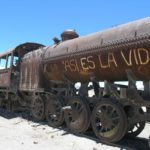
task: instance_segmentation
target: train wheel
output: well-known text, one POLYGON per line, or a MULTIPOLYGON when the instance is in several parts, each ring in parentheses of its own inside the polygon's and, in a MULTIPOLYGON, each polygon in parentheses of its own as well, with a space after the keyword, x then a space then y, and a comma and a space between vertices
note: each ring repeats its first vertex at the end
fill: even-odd
POLYGON ((135 137, 139 135, 143 130, 145 128, 145 124, 147 123, 144 122, 141 122, 137 123, 133 125, 131 125, 127 133, 127 136, 131 137, 135 137))
POLYGON ((85 99, 77 97, 72 97, 69 101, 67 105, 68 106, 71 108, 66 111, 65 112, 65 121, 67 126, 70 130, 71 132, 76 133, 80 133, 85 132, 88 128, 90 124, 90 109, 85 99))
POLYGON ((37 120, 35 121, 40 121, 45 119, 45 103, 41 96, 38 96, 34 97, 34 99, 32 101, 31 116, 32 114, 33 119, 37 120))
POLYGON ((63 103, 60 98, 56 97, 50 97, 50 99, 47 104, 46 111, 46 120, 48 121, 48 125, 54 127, 58 127, 64 123, 64 114, 62 110, 63 104, 63 103))
POLYGON ((92 127, 95 134, 99 139, 105 142, 116 142, 121 140, 125 134, 127 130, 127 118, 122 106, 115 101, 116 100, 107 99, 103 99, 96 105, 92 113, 92 127))

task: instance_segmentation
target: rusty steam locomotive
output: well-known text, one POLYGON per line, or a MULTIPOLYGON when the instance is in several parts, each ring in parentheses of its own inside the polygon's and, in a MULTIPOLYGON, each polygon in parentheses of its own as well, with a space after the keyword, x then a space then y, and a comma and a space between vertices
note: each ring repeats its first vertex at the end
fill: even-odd
POLYGON ((65 122, 68 128, 74 133, 84 133, 88 128, 92 128, 96 136, 100 138, 100 140, 108 142, 116 142, 122 139, 125 135, 132 136, 137 136, 144 129, 146 121, 150 120, 150 34, 150 17, 137 21, 115 27, 104 31, 81 37, 73 30, 67 30, 61 34, 62 39, 60 40, 54 37, 54 45, 47 47, 43 45, 35 43, 28 43, 22 44, 11 50, 5 53, 0 55, 0 106, 13 111, 24 110, 30 111, 34 119, 39 120, 46 119, 49 125, 53 127, 59 127, 65 122), (137 90, 136 81, 143 81, 144 89, 137 90), (127 81, 128 85, 117 84, 116 81, 127 81), (80 86, 77 88, 74 84, 80 81, 80 86), (89 92, 91 89, 94 94, 90 97, 89 92), (100 81, 105 83, 103 87, 99 84, 100 81))

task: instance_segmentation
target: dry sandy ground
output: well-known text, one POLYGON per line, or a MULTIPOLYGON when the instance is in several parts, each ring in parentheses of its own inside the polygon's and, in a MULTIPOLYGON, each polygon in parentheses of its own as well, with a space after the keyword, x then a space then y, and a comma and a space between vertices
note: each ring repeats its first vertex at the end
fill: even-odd
MULTIPOLYGON (((117 147, 112 146, 108 146, 104 144, 100 143, 97 143, 96 140, 90 139, 86 137, 75 136, 75 135, 69 133, 64 130, 56 129, 50 127, 44 124, 40 123, 34 123, 31 121, 24 119, 20 116, 18 114, 13 116, 10 116, 10 114, 6 115, 7 112, 3 112, 2 115, 0 112, 0 150, 114 150, 121 149, 121 146, 117 147)), ((150 133, 150 125, 147 125, 147 126, 143 133, 139 136, 147 138, 150 133)), ((127 141, 128 145, 134 141, 127 141)), ((126 146, 122 146, 124 147, 124 149, 128 149, 129 148, 125 148, 126 146)), ((134 149, 138 149, 138 145, 137 147, 134 149)), ((132 150, 132 145, 129 149, 131 148, 132 150)), ((124 142, 123 145, 126 145, 124 142)))

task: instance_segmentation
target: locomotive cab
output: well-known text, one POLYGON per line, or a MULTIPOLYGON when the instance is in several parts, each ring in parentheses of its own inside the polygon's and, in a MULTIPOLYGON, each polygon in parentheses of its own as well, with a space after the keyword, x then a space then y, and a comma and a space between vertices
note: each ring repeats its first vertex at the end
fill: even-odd
POLYGON ((11 92, 12 93, 16 93, 18 90, 20 79, 20 66, 22 59, 25 54, 34 50, 40 47, 43 47, 43 45, 34 43, 24 43, 9 51, 5 53, 0 55, 0 95, 2 92, 5 96, 6 95, 11 92))

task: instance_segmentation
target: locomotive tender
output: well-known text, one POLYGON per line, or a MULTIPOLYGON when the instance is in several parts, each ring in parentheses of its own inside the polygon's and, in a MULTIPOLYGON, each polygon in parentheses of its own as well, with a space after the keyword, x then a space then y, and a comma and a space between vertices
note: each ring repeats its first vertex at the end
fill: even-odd
POLYGON ((68 128, 74 133, 82 133, 91 127, 96 135, 100 140, 108 142, 116 142, 122 139, 125 135, 130 136, 137 136, 144 129, 146 121, 150 120, 150 34, 150 18, 147 18, 119 26, 83 37, 78 37, 78 34, 72 30, 67 30, 61 34, 62 39, 60 40, 54 37, 54 45, 47 47, 43 45, 35 43, 24 43, 9 51, 0 55, 0 106, 7 109, 15 111, 25 110, 30 111, 34 119, 39 120, 46 119, 49 125, 53 127, 59 127, 65 122, 68 128), (144 90, 138 90, 136 86, 136 81, 142 81, 144 86, 144 90), (129 81, 127 86, 115 83, 115 81, 129 81), (82 83, 80 87, 76 88, 74 84, 78 82, 82 83), (89 91, 91 90, 95 91, 93 96, 89 96, 89 91), (100 81, 104 82, 104 87, 101 87, 99 83, 100 81), (88 83, 92 83, 90 87, 88 83))

